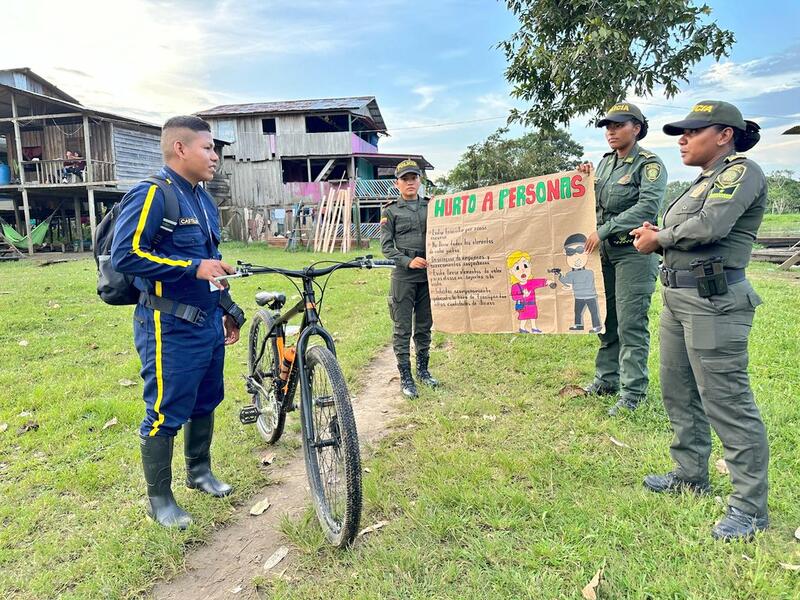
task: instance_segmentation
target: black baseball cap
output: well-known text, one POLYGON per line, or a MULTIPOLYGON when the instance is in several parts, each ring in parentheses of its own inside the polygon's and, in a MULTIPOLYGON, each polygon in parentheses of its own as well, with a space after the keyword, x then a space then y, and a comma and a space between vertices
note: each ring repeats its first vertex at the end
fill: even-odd
POLYGON ((420 176, 422 175, 422 172, 418 165, 416 161, 409 159, 401 161, 396 167, 395 174, 396 179, 400 178, 404 175, 410 173, 414 173, 420 176))

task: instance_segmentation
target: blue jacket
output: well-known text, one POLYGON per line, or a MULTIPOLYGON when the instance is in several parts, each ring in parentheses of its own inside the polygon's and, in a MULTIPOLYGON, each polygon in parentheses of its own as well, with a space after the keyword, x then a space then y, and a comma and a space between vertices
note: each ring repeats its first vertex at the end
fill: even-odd
POLYGON ((134 275, 136 288, 208 311, 219 303, 219 295, 211 291, 209 281, 195 279, 201 259, 222 259, 217 247, 221 238, 217 207, 211 196, 199 185, 194 186, 165 165, 159 173, 175 186, 180 208, 179 222, 172 234, 165 234, 156 248, 152 241, 161 224, 164 210, 164 196, 158 186, 145 182, 139 183, 126 194, 116 225, 111 253, 113 268, 119 272, 134 275))

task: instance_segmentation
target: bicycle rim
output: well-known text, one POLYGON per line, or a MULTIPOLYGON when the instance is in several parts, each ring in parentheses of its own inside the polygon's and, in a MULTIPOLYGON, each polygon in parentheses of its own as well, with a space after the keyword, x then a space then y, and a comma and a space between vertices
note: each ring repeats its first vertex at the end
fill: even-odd
POLYGON ((310 408, 303 402, 303 408, 310 411, 313 432, 305 431, 305 418, 303 418, 303 446, 312 497, 319 520, 329 542, 338 547, 349 545, 355 537, 360 519, 362 497, 360 456, 356 426, 349 395, 341 370, 334 356, 327 348, 316 346, 309 349, 307 353, 310 393, 310 408))

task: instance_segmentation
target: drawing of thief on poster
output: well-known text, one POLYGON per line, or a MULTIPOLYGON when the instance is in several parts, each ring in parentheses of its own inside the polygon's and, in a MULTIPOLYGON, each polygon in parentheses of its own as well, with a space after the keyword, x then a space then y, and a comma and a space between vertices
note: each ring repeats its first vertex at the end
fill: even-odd
POLYGON ((599 253, 586 254, 585 249, 586 238, 596 229, 593 176, 571 171, 434 197, 428 207, 427 258, 431 300, 435 329, 448 333, 593 334, 602 331, 605 314, 605 299, 599 253))

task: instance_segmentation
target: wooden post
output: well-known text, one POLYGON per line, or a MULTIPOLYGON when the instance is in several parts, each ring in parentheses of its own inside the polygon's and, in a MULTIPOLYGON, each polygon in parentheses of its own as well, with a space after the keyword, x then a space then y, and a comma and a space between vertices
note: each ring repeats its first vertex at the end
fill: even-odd
POLYGON ((357 179, 358 179, 355 158, 351 156, 352 172, 353 198, 353 222, 355 225, 355 236, 357 248, 361 249, 361 228, 359 199, 356 193, 356 189, 357 179))
MULTIPOLYGON (((84 143, 86 162, 86 166, 87 182, 94 182, 92 159, 91 154, 90 130, 88 117, 85 113, 83 116, 84 139, 84 143)), ((90 191, 90 215, 94 213, 91 202, 93 199, 93 192, 90 191)))
POLYGON ((75 240, 79 242, 79 252, 83 252, 83 241, 82 237, 81 216, 81 202, 79 197, 75 196, 74 199, 75 225, 76 234, 75 240))
POLYGON ((97 227, 96 210, 94 194, 94 189, 90 186, 87 191, 88 198, 89 216, 91 235, 91 248, 94 249, 94 243, 96 228, 97 227))
POLYGON ((30 220, 30 212, 27 189, 25 187, 24 174, 23 157, 21 141, 21 134, 18 119, 18 111, 14 92, 12 90, 11 95, 12 115, 14 128, 16 152, 19 169, 20 180, 22 187, 23 210, 25 219, 25 228, 28 238, 28 251, 31 256, 33 253, 32 230, 30 220))
POLYGON ((62 235, 66 234, 66 237, 71 245, 72 239, 72 232, 68 222, 64 208, 62 203, 59 210, 61 225, 62 235))
POLYGON ((15 222, 17 231, 21 231, 24 230, 22 219, 20 215, 19 208, 19 204, 15 196, 12 200, 13 205, 13 209, 15 217, 15 222))

